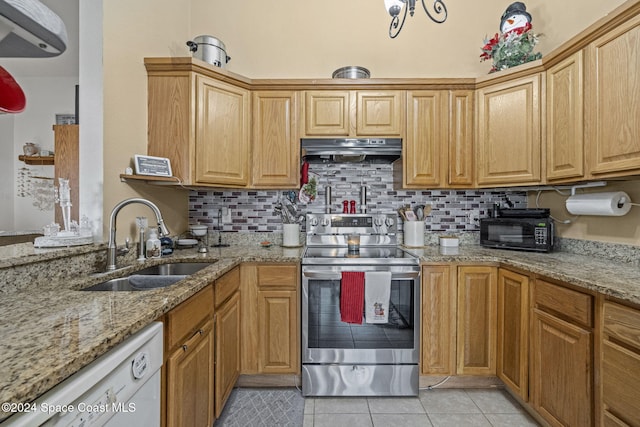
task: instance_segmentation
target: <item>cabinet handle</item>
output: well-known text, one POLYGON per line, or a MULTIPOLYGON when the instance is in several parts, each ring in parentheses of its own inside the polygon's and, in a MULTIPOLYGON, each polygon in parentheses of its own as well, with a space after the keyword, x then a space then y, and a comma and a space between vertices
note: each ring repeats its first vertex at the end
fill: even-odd
POLYGON ((203 335, 204 331, 203 329, 198 329, 193 335, 187 342, 188 343, 183 344, 182 347, 183 351, 187 351, 190 344, 193 339, 203 335))

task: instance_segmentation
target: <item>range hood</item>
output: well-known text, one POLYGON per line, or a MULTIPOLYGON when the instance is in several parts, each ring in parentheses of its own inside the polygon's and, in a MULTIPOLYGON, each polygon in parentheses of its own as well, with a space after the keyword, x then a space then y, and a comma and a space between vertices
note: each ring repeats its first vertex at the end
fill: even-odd
POLYGON ((68 40, 65 26, 61 18, 38 0, 0 0, 0 57, 10 57, 33 58, 58 56, 66 50, 68 40))
POLYGON ((309 162, 361 162, 390 163, 400 158, 402 151, 402 139, 398 138, 333 138, 331 139, 301 139, 301 148, 302 156, 309 162))

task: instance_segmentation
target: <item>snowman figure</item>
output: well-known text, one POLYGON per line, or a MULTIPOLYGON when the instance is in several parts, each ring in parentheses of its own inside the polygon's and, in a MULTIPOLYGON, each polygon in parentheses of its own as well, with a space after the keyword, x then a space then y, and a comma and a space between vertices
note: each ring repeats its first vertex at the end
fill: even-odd
POLYGON ((481 48, 482 52, 480 56, 481 61, 493 59, 493 66, 489 72, 491 73, 539 59, 543 56, 539 53, 533 53, 533 50, 538 41, 538 35, 533 33, 531 23, 532 19, 531 15, 527 12, 525 4, 521 2, 513 2, 506 10, 501 17, 500 24, 500 34, 496 33, 494 37, 490 39, 485 39, 485 45, 481 48))
POLYGON ((525 4, 521 2, 515 2, 508 6, 507 10, 502 14, 500 25, 500 32, 505 34, 515 30, 521 33, 531 28, 532 17, 526 10, 525 4))

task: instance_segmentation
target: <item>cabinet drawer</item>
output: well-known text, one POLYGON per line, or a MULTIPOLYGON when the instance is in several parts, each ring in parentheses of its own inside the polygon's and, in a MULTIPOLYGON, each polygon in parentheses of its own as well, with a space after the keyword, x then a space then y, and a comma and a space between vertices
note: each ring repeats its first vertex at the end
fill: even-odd
POLYGON ((615 339, 636 348, 640 354, 640 311, 611 302, 604 302, 604 320, 603 325, 604 329, 604 333, 615 339))
POLYGON ((592 296, 579 292, 538 279, 535 282, 535 302, 536 306, 545 311, 551 311, 556 315, 567 318, 587 327, 593 327, 592 296))
POLYGON ((221 277, 216 280, 215 285, 215 306, 216 308, 229 298, 232 294, 238 290, 240 283, 240 271, 239 267, 235 267, 235 268, 225 274, 221 277))
POLYGON ((298 281, 298 270, 297 265, 287 264, 274 264, 272 265, 259 265, 257 268, 257 282, 259 287, 276 288, 274 287, 296 289, 298 281))
POLYGON ((167 350, 172 350, 175 346, 180 345, 190 336, 202 322, 210 317, 213 311, 213 286, 210 285, 205 288, 175 308, 167 314, 167 327, 166 334, 167 350))

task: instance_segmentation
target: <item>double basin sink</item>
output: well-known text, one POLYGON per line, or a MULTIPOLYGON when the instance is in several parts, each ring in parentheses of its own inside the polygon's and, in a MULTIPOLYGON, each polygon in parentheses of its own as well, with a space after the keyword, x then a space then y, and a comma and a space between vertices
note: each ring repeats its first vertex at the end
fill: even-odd
POLYGON ((170 263, 157 265, 145 268, 134 272, 124 277, 111 279, 83 289, 83 291, 140 291, 161 288, 169 286, 213 264, 213 262, 184 262, 180 263, 170 263))

